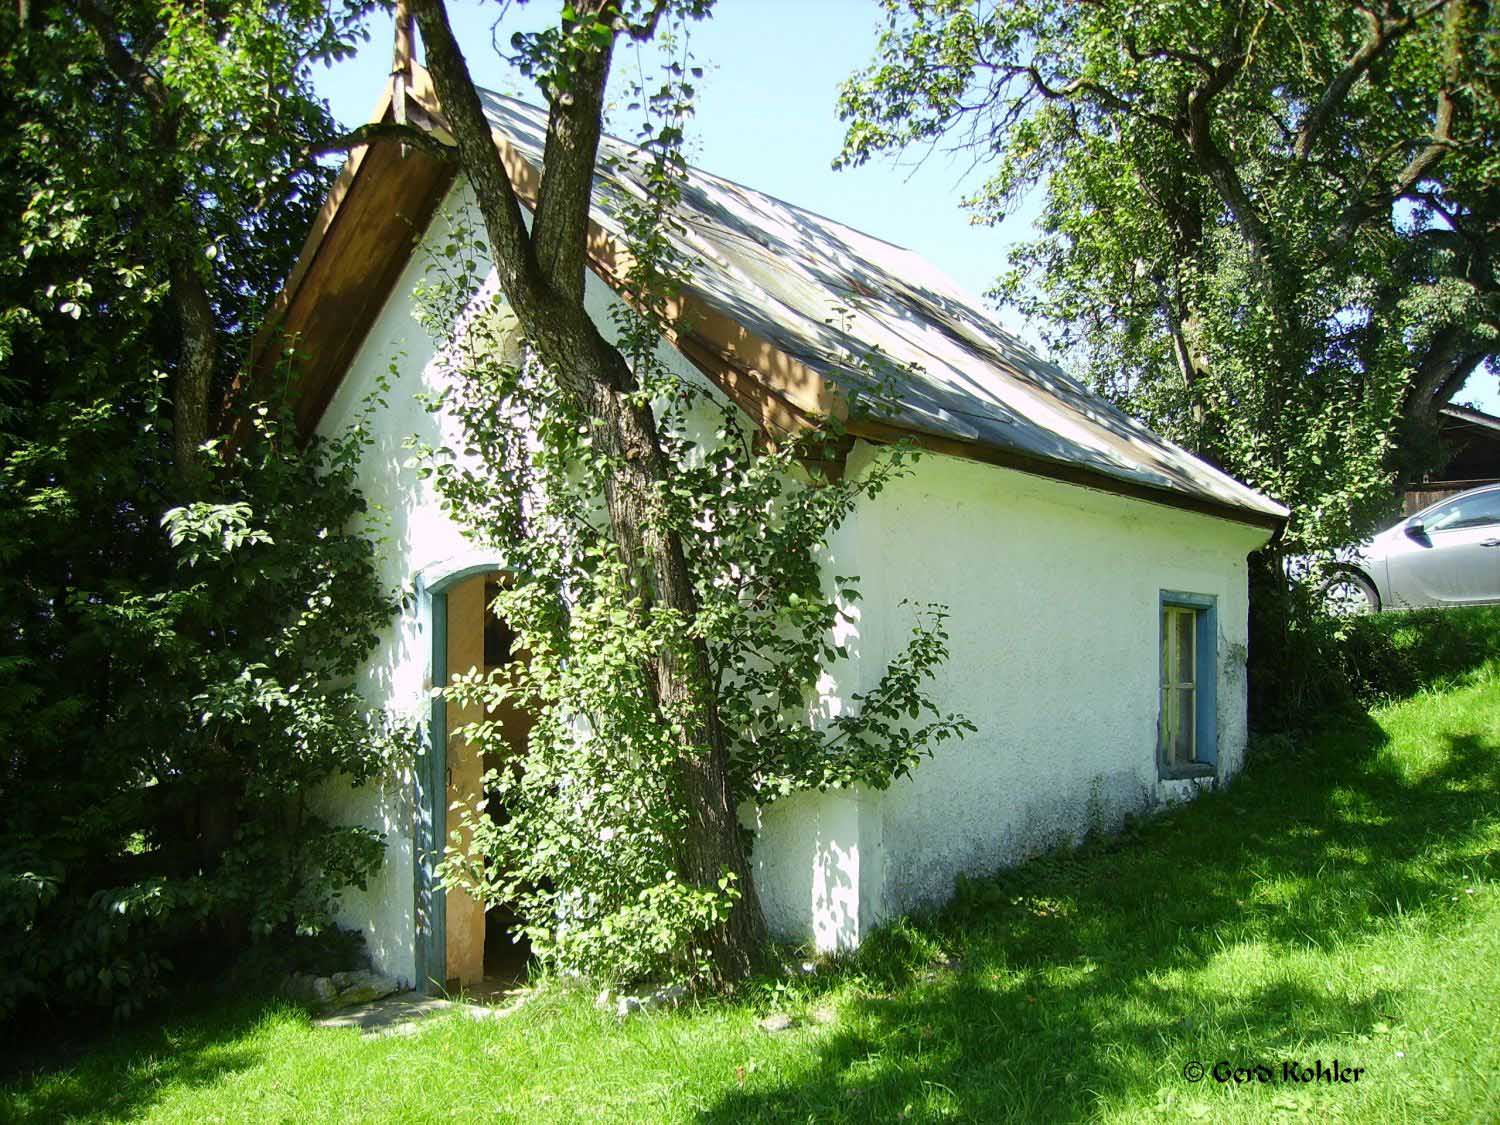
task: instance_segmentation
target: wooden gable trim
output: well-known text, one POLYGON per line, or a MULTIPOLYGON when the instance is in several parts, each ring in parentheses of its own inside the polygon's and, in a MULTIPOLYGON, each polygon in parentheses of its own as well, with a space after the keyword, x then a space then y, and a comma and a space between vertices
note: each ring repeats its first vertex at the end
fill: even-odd
MULTIPOLYGON (((296 264, 253 343, 248 373, 255 386, 269 386, 277 368, 294 353, 298 358, 296 419, 304 435, 313 432, 456 175, 456 163, 388 140, 353 148, 315 220, 296 264)), ((375 123, 393 117, 392 85, 388 85, 371 118, 375 123)))

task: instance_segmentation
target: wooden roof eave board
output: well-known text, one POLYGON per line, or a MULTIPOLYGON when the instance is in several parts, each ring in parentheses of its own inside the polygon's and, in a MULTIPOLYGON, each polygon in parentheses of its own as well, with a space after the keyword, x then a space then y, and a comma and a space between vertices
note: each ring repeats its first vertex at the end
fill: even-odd
MULTIPOLYGON (((350 151, 323 204, 316 215, 291 272, 267 311, 266 318, 256 335, 251 347, 251 366, 256 368, 258 359, 273 339, 283 316, 299 290, 328 232, 334 223, 371 146, 361 145, 350 151)), ((371 124, 381 122, 390 114, 394 83, 387 83, 369 119, 371 124)))
POLYGON ((1439 414, 1452 421, 1473 427, 1480 430, 1489 431, 1489 434, 1500 434, 1500 418, 1475 409, 1450 404, 1439 409, 1439 414))
MULTIPOLYGON (((248 373, 257 386, 268 386, 276 369, 291 351, 297 353, 297 419, 303 432, 311 434, 358 351, 452 181, 457 164, 388 140, 353 148, 314 221, 298 259, 252 346, 248 373)), ((392 116, 392 85, 388 85, 370 120, 379 122, 392 116)))

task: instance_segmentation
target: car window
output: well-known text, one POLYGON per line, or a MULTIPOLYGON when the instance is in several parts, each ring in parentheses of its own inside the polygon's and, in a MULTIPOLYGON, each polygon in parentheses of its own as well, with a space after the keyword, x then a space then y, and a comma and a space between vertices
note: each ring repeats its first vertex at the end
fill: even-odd
POLYGON ((1432 512, 1422 520, 1427 531, 1452 530, 1500 523, 1500 489, 1458 498, 1432 512))

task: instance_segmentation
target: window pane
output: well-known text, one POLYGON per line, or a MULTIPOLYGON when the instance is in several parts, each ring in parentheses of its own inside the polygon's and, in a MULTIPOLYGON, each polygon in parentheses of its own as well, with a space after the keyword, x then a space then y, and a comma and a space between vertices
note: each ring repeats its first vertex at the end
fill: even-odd
POLYGON ((1463 498, 1453 502, 1433 512, 1423 522, 1428 531, 1456 529, 1500 523, 1500 490, 1463 498))
POLYGON ((1194 761, 1195 703, 1196 690, 1192 688, 1181 688, 1173 690, 1174 704, 1174 725, 1172 729, 1173 740, 1170 746, 1169 760, 1175 763, 1194 761))
POLYGON ((1179 610, 1173 614, 1173 625, 1176 635, 1175 651, 1174 682, 1180 685, 1189 685, 1195 683, 1195 660, 1194 649, 1195 615, 1190 611, 1179 610))

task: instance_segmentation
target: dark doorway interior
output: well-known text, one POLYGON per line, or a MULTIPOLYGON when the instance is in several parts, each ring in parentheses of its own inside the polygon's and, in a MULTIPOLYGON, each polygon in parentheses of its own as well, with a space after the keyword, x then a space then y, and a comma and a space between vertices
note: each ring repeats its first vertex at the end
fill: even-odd
MULTIPOLYGON (((485 913, 483 956, 484 978, 482 986, 483 991, 500 991, 525 983, 532 952, 529 941, 515 936, 519 921, 511 907, 492 906, 485 913)), ((515 631, 489 608, 504 578, 496 576, 486 582, 483 648, 486 672, 501 669, 515 662, 527 660, 527 654, 518 646, 515 631)), ((533 722, 531 716, 519 707, 507 703, 493 716, 502 726, 507 752, 485 754, 483 764, 485 772, 499 771, 524 752, 533 722)), ((487 794, 491 815, 503 820, 506 813, 496 793, 487 794)))

